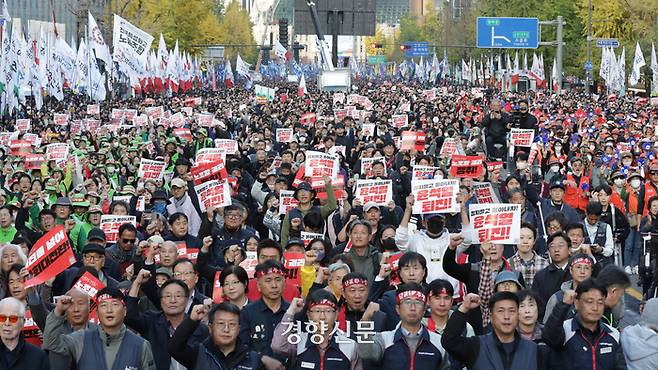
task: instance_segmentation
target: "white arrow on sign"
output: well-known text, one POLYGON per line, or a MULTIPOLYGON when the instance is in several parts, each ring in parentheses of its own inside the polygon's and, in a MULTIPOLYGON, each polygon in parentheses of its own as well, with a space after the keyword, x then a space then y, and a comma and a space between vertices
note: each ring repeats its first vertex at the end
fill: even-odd
POLYGON ((504 36, 496 36, 495 33, 495 27, 492 26, 491 28, 492 32, 492 40, 491 45, 493 46, 495 45, 495 41, 496 39, 500 39, 504 40, 509 43, 511 42, 511 40, 504 36))

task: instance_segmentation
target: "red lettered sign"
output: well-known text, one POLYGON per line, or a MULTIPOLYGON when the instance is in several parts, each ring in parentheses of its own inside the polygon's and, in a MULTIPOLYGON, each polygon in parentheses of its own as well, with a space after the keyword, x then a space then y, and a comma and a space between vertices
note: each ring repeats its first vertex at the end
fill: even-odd
POLYGON ((213 162, 199 163, 195 164, 191 169, 190 172, 194 180, 194 185, 200 185, 206 181, 213 180, 219 180, 228 179, 228 174, 224 163, 221 159, 213 162))
POLYGON ((471 156, 453 155, 450 168, 450 173, 453 177, 458 178, 476 178, 482 176, 484 172, 483 162, 481 157, 477 156, 471 156))
POLYGON ((512 145, 522 147, 530 147, 533 142, 534 138, 534 129, 522 129, 512 128, 510 134, 510 140, 512 145))
POLYGON ((410 150, 413 148, 420 152, 424 151, 425 147, 426 135, 424 132, 408 131, 403 131, 401 135, 401 145, 400 150, 410 150))
POLYGON ((97 278, 88 272, 85 272, 78 280, 73 287, 78 289, 86 293, 90 298, 90 310, 89 319, 90 321, 98 323, 97 314, 97 303, 96 297, 97 293, 106 286, 97 278))
POLYGON ((453 213, 459 211, 459 205, 456 198, 459 191, 459 181, 454 179, 446 180, 433 179, 431 180, 418 180, 412 182, 412 192, 415 196, 415 201, 412 209, 414 213, 418 214, 439 213, 453 213))
POLYGON ((41 284, 67 269, 76 261, 73 251, 63 225, 58 225, 39 239, 34 245, 28 258, 26 268, 31 276, 25 282, 24 287, 27 288, 41 284))
POLYGON ((299 202, 293 197, 294 191, 282 190, 280 191, 279 210, 279 214, 286 214, 290 210, 296 207, 299 202))
POLYGON ((207 208, 213 207, 218 208, 227 206, 231 204, 231 191, 230 186, 227 181, 210 180, 194 187, 199 200, 199 204, 202 212, 205 212, 207 208))
POLYGON ((105 232, 106 236, 106 243, 116 243, 118 236, 118 231, 121 225, 125 223, 131 223, 136 227, 136 217, 134 216, 105 215, 101 215, 101 229, 105 232))
POLYGON ((25 313, 24 323, 22 331, 25 341, 29 343, 38 347, 41 347, 42 343, 43 334, 37 325, 32 318, 31 312, 28 308, 25 313))
POLYGON ((504 244, 518 244, 520 239, 521 209, 519 204, 471 204, 469 207, 469 215, 475 238, 472 240, 478 240, 479 243, 490 242, 504 244))
POLYGON ((380 206, 386 206, 392 199, 392 180, 357 180, 355 190, 355 198, 360 199, 362 203, 373 202, 380 206))
POLYGON ((164 174, 165 162, 161 161, 157 161, 143 158, 140 161, 140 166, 138 172, 138 176, 144 180, 149 179, 153 179, 157 180, 162 178, 164 174))

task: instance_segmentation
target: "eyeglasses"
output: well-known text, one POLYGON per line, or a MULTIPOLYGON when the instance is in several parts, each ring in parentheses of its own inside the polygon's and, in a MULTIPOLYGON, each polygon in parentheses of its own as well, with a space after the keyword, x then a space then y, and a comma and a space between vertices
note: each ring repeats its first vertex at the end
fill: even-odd
POLYGON ((96 255, 87 254, 83 255, 83 257, 84 259, 92 261, 99 261, 105 258, 105 256, 103 255, 96 255))
POLYGON ((186 276, 185 277, 195 274, 195 271, 188 271, 184 272, 176 272, 172 275, 177 278, 178 278, 182 276, 186 276))
POLYGON ((418 300, 405 299, 407 300, 401 300, 400 304, 406 306, 406 307, 417 306, 422 306, 426 303, 425 302, 418 300))
POLYGON ((650 175, 658 175, 658 171, 650 171, 650 175))
POLYGON ((23 316, 11 315, 1 315, 0 313, 0 323, 4 323, 8 320, 10 324, 15 324, 20 320, 18 319, 23 319, 23 316))
POLYGON ((136 239, 130 239, 122 238, 122 242, 127 244, 130 243, 130 244, 135 243, 136 239))
POLYGON ((553 249, 566 247, 567 245, 567 243, 551 243, 553 244, 549 245, 549 249, 553 249))
POLYGON ((229 213, 225 214, 225 217, 228 218, 240 218, 241 216, 241 214, 237 213, 229 213))

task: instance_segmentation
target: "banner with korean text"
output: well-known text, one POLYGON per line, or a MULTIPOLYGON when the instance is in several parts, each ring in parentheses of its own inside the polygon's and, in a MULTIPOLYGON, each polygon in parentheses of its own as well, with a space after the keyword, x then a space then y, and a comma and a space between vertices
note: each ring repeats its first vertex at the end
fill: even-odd
POLYGON ((473 240, 477 240, 481 243, 485 242, 489 242, 501 244, 518 244, 520 239, 521 211, 521 205, 517 204, 507 204, 499 203, 497 204, 471 204, 469 207, 469 216, 473 234, 473 240))
POLYGON ((363 204, 370 202, 374 202, 378 205, 385 206, 392 200, 392 180, 357 180, 355 188, 355 198, 360 199, 363 204))
POLYGON ((41 284, 54 277, 68 268, 76 262, 76 259, 69 240, 63 225, 57 225, 37 241, 32 248, 27 261, 26 268, 30 274, 24 285, 25 289, 41 284))
POLYGON ((415 197, 414 205, 412 209, 414 214, 445 213, 450 213, 459 212, 460 208, 457 198, 459 190, 459 181, 454 179, 447 180, 435 179, 430 180, 422 180, 412 181, 412 187, 411 192, 415 197))

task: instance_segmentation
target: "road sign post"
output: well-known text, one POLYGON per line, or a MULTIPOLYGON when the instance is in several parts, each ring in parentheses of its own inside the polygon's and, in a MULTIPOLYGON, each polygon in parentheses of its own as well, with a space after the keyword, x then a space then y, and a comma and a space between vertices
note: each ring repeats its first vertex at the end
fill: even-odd
POLYGON ((596 46, 600 48, 606 47, 610 47, 615 48, 619 47, 619 40, 617 39, 597 39, 596 42, 596 46))
POLYGON ((426 57, 430 55, 430 42, 407 42, 403 45, 405 45, 405 57, 408 58, 421 57, 426 57))
POLYGON ((499 17, 478 17, 477 22, 477 48, 525 48, 536 49, 539 45, 539 22, 537 18, 521 18, 499 17))

